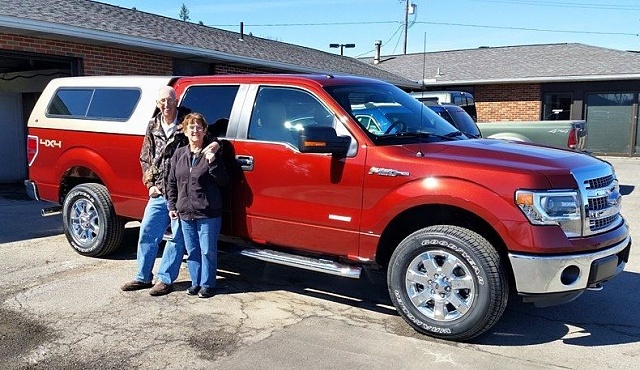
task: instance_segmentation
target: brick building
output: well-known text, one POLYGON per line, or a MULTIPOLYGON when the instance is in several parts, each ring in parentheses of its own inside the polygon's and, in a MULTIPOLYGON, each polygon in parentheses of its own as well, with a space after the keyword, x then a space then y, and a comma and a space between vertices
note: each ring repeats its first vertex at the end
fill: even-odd
POLYGON ((421 84, 425 90, 459 90, 473 93, 476 102, 478 121, 528 121, 564 119, 587 120, 589 132, 586 148, 597 154, 640 156, 640 131, 638 127, 640 87, 640 53, 570 43, 497 47, 483 47, 476 49, 382 56, 362 60, 421 84))

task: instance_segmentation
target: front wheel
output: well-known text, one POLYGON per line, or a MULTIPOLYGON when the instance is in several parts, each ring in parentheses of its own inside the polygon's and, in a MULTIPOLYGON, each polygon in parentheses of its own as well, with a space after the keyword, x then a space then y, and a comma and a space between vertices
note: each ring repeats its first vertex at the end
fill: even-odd
POLYGON ((74 187, 67 195, 63 204, 63 224, 65 235, 71 245, 79 254, 92 257, 104 256, 113 252, 118 248, 121 242, 124 230, 124 221, 116 215, 110 196, 105 186, 95 183, 86 183, 74 187))
POLYGON ((437 225, 418 230, 403 240, 392 255, 389 266, 387 280, 391 299, 399 313, 415 330, 424 334, 442 339, 463 341, 471 339, 490 329, 499 319, 506 308, 508 297, 508 286, 507 277, 499 255, 487 240, 478 234, 462 227, 447 225, 437 225))

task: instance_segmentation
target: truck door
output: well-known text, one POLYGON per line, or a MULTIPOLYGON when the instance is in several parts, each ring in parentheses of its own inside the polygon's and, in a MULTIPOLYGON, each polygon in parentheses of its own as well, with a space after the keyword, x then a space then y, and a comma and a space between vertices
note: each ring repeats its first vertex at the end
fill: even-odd
POLYGON ((256 241, 280 246, 338 255, 357 255, 361 212, 365 149, 360 150, 355 156, 339 159, 327 154, 301 153, 297 148, 297 132, 306 125, 333 125, 341 134, 346 132, 334 115, 318 98, 309 92, 298 88, 273 86, 255 86, 243 110, 246 114, 245 124, 240 126, 238 137, 233 144, 236 161, 241 170, 234 180, 233 214, 235 233, 256 241))

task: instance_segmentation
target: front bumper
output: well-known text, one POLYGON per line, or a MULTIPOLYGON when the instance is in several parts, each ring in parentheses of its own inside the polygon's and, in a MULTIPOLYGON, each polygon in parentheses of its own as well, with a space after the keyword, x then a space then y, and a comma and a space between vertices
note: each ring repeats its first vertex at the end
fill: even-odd
MULTIPOLYGON (((631 244, 631 239, 628 235, 623 241, 604 250, 591 253, 554 256, 527 255, 510 253, 509 258, 512 267, 517 290, 519 294, 532 297, 538 295, 552 295, 558 297, 566 296, 575 299, 580 292, 588 288, 597 288, 601 283, 611 279, 622 272, 629 257, 631 244), (571 292, 578 294, 565 294, 571 292)), ((536 299, 527 299, 534 302, 536 299)))

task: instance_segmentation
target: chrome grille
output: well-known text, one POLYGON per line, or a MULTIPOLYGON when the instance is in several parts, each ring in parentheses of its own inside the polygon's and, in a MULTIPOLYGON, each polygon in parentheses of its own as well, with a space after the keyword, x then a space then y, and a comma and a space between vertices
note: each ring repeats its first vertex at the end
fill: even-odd
POLYGON ((592 231, 596 231, 607 228, 610 225, 616 221, 619 216, 620 215, 613 215, 615 216, 611 216, 605 217, 600 219, 590 220, 590 228, 592 231))
POLYGON ((612 174, 610 175, 609 175, 593 179, 586 180, 587 186, 588 189, 592 189, 603 188, 609 186, 615 179, 614 175, 612 174))
POLYGON ((624 222, 620 214, 621 206, 621 197, 618 182, 611 166, 603 162, 601 165, 585 169, 575 170, 573 174, 579 184, 582 201, 585 206, 583 225, 583 236, 587 236, 602 233, 617 227, 624 222))
POLYGON ((589 210, 601 210, 606 208, 607 206, 607 197, 600 197, 598 198, 588 199, 588 202, 589 210))

